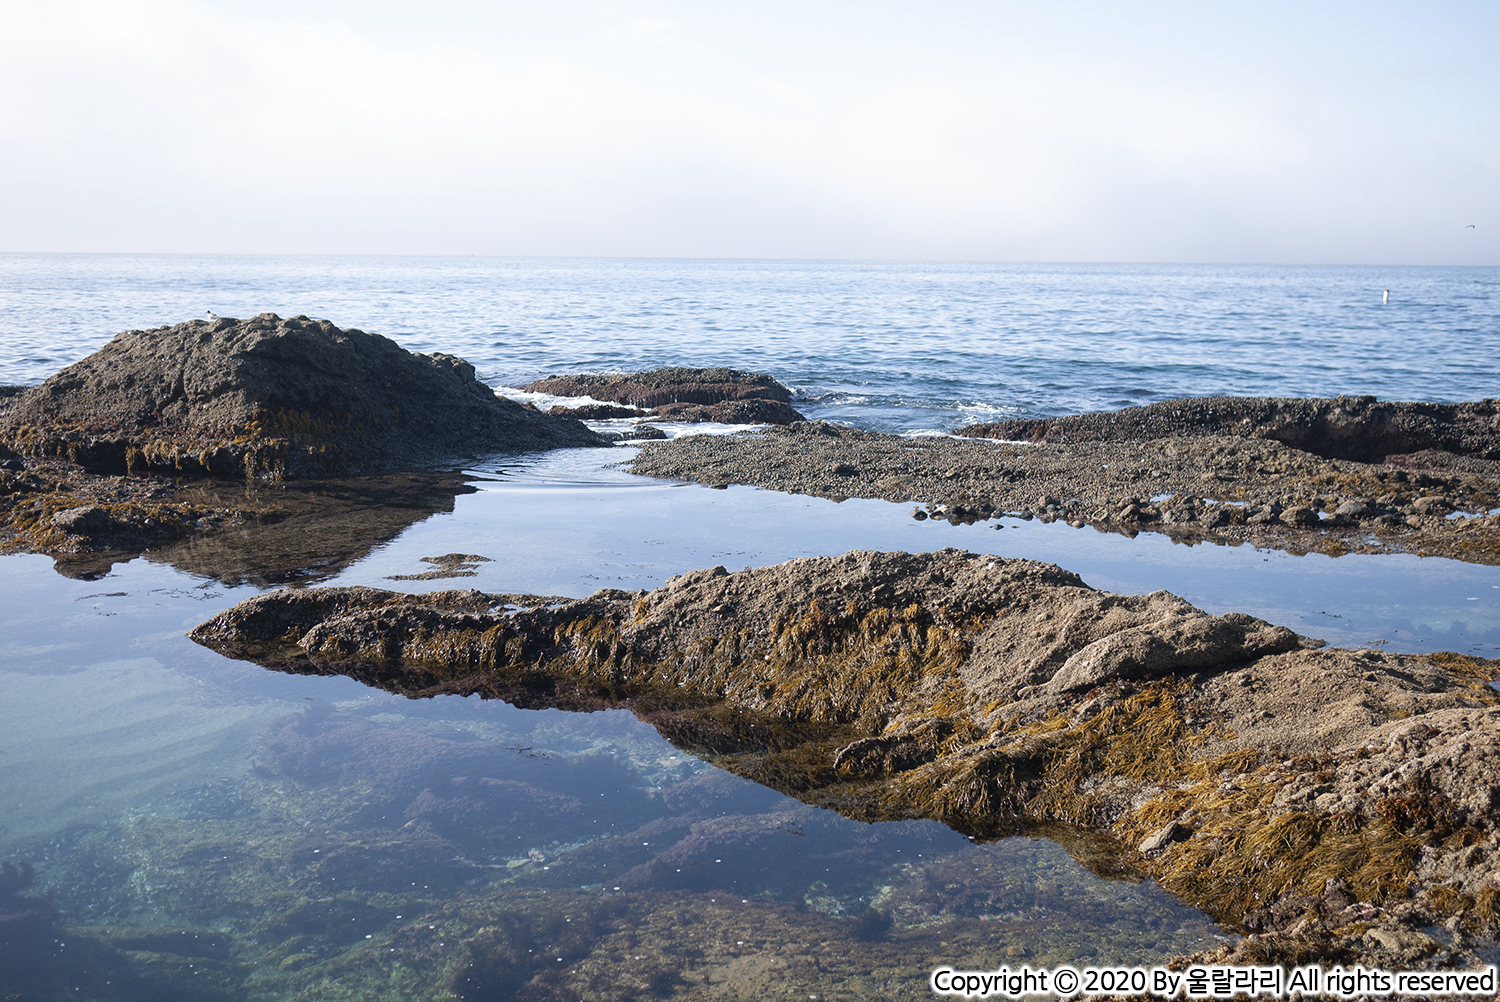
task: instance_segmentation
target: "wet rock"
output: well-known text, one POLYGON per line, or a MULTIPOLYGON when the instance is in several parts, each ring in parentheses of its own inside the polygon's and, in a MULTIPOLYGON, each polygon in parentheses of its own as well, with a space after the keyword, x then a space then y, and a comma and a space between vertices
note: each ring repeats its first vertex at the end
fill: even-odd
POLYGON ((692 423, 712 422, 730 424, 767 424, 784 425, 804 419, 790 404, 779 401, 752 399, 748 400, 729 400, 709 405, 686 403, 665 404, 655 408, 650 413, 654 419, 668 421, 692 423))
POLYGON ((1452 470, 1428 477, 1423 494, 1442 497, 1471 518, 1446 520, 1408 510, 1382 523, 1354 514, 1334 515, 1337 504, 1398 495, 1411 489, 1414 477, 1405 470, 1316 457, 1274 441, 1221 435, 1151 441, 1112 441, 1008 446, 937 437, 909 439, 818 422, 803 422, 740 435, 684 437, 644 447, 630 465, 634 473, 715 484, 734 483, 831 498, 860 497, 919 504, 940 521, 979 519, 1003 512, 1130 534, 1148 529, 1188 542, 1199 539, 1337 554, 1352 552, 1405 552, 1500 564, 1500 535, 1463 529, 1461 524, 1480 524, 1500 502, 1500 462, 1469 460, 1495 468, 1452 470), (1313 519, 1294 511, 1291 523, 1280 516, 1289 509, 1310 509, 1313 519), (838 477, 829 471, 847 465, 858 473, 838 477), (1338 484, 1339 497, 1327 497, 1329 484, 1338 484), (1204 481, 1204 470, 1214 470, 1217 480, 1204 481))
POLYGON ((1500 400, 1453 404, 1379 402, 1372 395, 1325 399, 1211 397, 1169 400, 1114 412, 1077 415, 1046 419, 1020 419, 961 428, 958 435, 1018 441, 1059 442, 1146 440, 1185 435, 1227 435, 1274 440, 1321 457, 1380 463, 1386 456, 1436 450, 1500 461, 1500 400))
MULTIPOLYGON (((641 416, 643 410, 656 419, 681 422, 715 422, 733 424, 765 424, 784 425, 804 419, 790 404, 791 392, 770 376, 719 367, 699 369, 677 367, 620 375, 584 374, 546 377, 521 388, 525 391, 565 396, 583 396, 630 405, 633 409, 609 408, 611 417, 641 416)), ((580 409, 579 416, 603 416, 599 404, 580 409)))
POLYGON ((600 420, 642 417, 643 409, 609 404, 589 404, 576 407, 554 406, 548 413, 576 418, 580 420, 600 420))
POLYGON ((602 441, 574 420, 542 414, 499 397, 476 379, 470 363, 446 354, 410 354, 388 338, 301 317, 284 319, 268 313, 248 320, 219 319, 120 334, 100 351, 52 376, 40 386, 18 397, 0 422, 0 437, 17 453, 61 458, 98 472, 158 467, 187 472, 242 476, 311 477, 429 466, 445 457, 556 447, 598 445, 602 441))

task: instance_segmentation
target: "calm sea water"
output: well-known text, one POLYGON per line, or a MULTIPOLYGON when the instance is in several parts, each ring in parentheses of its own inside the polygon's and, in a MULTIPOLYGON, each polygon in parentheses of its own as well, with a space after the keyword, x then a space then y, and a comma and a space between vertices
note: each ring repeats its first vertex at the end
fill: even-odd
MULTIPOLYGON (((1207 918, 1147 885, 1100 878, 1069 855, 1090 856, 1076 841, 1019 838, 979 845, 934 823, 859 824, 732 776, 671 746, 627 713, 569 714, 452 697, 412 702, 336 678, 277 675, 194 646, 183 632, 257 589, 158 552, 119 565, 97 581, 62 577, 43 556, 0 556, 0 863, 0 997, 180 1000, 760 998, 923 998, 934 965, 1156 962, 1223 936, 1207 918)), ((1374 393, 1385 398, 1455 400, 1497 395, 1497 269, 1338 269, 443 259, 0 256, 0 383, 35 383, 126 330, 202 315, 309 314, 469 358, 492 385, 516 385, 548 373, 722 364, 776 374, 808 415, 915 434, 998 416, 1107 408, 1179 395, 1374 393)), ((1171 590, 1212 611, 1244 610, 1337 644, 1500 654, 1500 568, 1407 557, 1298 556, 1004 520, 967 526, 912 521, 909 506, 663 484, 619 472, 620 448, 526 456, 472 471, 476 489, 330 576, 310 568, 308 580, 414 589, 456 586, 582 596, 599 587, 652 588, 674 573, 721 563, 734 569, 859 548, 923 551, 948 546, 1056 562, 1113 591, 1171 590), (472 580, 393 583, 449 551, 487 556, 472 580)))
POLYGON ((1001 417, 1109 409, 1179 396, 1223 394, 1305 396, 1369 393, 1387 399, 1454 401, 1500 395, 1500 268, 1104 265, 446 258, 0 255, 0 382, 31 384, 98 348, 118 331, 175 323, 213 311, 223 316, 304 314, 390 336, 413 351, 446 351, 469 359, 491 385, 518 385, 551 373, 637 370, 666 365, 723 365, 770 373, 794 388, 807 415, 888 431, 934 431, 1001 417))

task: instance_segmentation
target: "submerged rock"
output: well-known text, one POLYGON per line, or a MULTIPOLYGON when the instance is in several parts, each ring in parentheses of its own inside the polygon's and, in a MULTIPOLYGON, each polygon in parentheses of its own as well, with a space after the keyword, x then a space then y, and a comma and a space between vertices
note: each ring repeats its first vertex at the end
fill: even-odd
POLYGON ((134 468, 168 468, 185 472, 297 478, 428 467, 444 457, 604 444, 576 420, 540 413, 499 397, 476 379, 472 365, 448 354, 411 354, 388 338, 301 317, 286 319, 267 313, 247 320, 219 319, 120 334, 103 349, 52 376, 39 387, 15 397, 0 421, 0 439, 19 454, 62 458, 94 471, 119 472, 134 468))
POLYGON ((770 376, 725 368, 693 368, 673 367, 632 374, 581 374, 549 377, 526 385, 522 390, 568 397, 582 397, 628 405, 624 408, 593 404, 571 410, 554 407, 554 411, 590 418, 646 417, 681 422, 757 423, 783 425, 804 419, 791 405, 791 391, 770 376))
MULTIPOLYGON (((721 568, 694 571, 650 592, 602 591, 574 601, 464 592, 410 595, 365 588, 281 591, 250 599, 192 631, 200 643, 283 670, 345 674, 408 695, 474 691, 531 706, 629 706, 680 746, 711 755, 736 773, 861 819, 927 816, 980 836, 1054 820, 1091 826, 1117 839, 1116 860, 1233 926, 1276 937, 1311 915, 1321 936, 1349 956, 1380 956, 1366 929, 1456 920, 1473 936, 1494 938, 1500 915, 1500 855, 1489 851, 1500 825, 1500 695, 1484 683, 1500 666, 1473 658, 1314 650, 1316 643, 1246 615, 1212 616, 1167 593, 1129 597, 1100 592, 1055 565, 947 550, 925 555, 858 552, 731 574, 721 568), (1335 877, 1354 903, 1338 916, 1303 900, 1335 877)), ((1290 956, 1303 937, 1266 946, 1270 956, 1290 956)))

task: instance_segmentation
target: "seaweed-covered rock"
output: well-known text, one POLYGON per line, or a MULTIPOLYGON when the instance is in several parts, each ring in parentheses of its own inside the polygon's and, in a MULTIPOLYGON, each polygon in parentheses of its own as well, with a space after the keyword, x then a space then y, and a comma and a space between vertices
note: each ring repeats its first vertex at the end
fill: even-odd
POLYGON ((248 320, 219 319, 120 334, 99 351, 50 377, 40 387, 15 397, 0 422, 0 440, 26 455, 59 457, 100 472, 161 466, 190 472, 288 477, 335 476, 386 469, 422 467, 448 456, 604 444, 576 420, 536 412, 499 397, 476 379, 472 365, 448 354, 411 354, 388 338, 301 317, 286 319, 267 313, 248 320))
POLYGON ((980 837, 1051 821, 1090 826, 1117 840, 1116 865, 1148 876, 1283 956, 1384 957, 1366 931, 1448 923, 1480 943, 1500 936, 1500 855, 1490 850, 1500 829, 1500 697, 1488 684, 1500 663, 1458 656, 1324 650, 1284 629, 1241 614, 1210 615, 1165 592, 1130 597, 1098 591, 1056 566, 948 550, 922 555, 858 552, 730 574, 722 566, 684 574, 652 592, 601 591, 577 601, 460 592, 408 595, 366 588, 274 592, 252 598, 192 631, 200 643, 283 670, 342 673, 408 695, 475 692, 531 706, 628 706, 681 746, 711 755, 740 775, 861 819, 931 817, 980 837), (1336 915, 1322 897, 1331 881, 1344 890, 1336 915))
POLYGON ((620 417, 637 416, 682 422, 755 423, 784 425, 804 419, 791 405, 791 390, 769 376, 721 367, 707 368, 673 367, 632 374, 581 374, 548 377, 521 388, 525 391, 568 397, 589 397, 595 400, 627 405, 630 409, 588 405, 575 411, 580 417, 620 417))
POLYGON ((955 434, 969 437, 1038 442, 1128 441, 1160 439, 1177 436, 1220 435, 1270 439, 1325 458, 1370 462, 1430 450, 1500 461, 1500 400, 1447 404, 1420 402, 1382 402, 1370 395, 1319 399, 1212 397, 1175 399, 1122 410, 1043 419, 1018 419, 964 427, 955 434))
POLYGON ((1293 632, 1238 613, 1216 618, 1169 594, 1123 596, 1097 591, 1054 564, 976 557, 949 550, 933 555, 857 551, 838 558, 811 558, 732 575, 721 567, 680 576, 652 593, 606 591, 569 603, 458 591, 410 596, 366 587, 273 592, 246 601, 193 631, 194 639, 228 651, 290 640, 312 661, 332 665, 400 659, 410 684, 531 671, 675 694, 694 702, 726 702, 743 710, 833 724, 880 727, 922 705, 939 675, 960 680, 983 702, 1014 699, 1018 691, 1039 685, 1067 692, 1122 678, 1142 680, 1224 667, 1300 646, 1293 632))

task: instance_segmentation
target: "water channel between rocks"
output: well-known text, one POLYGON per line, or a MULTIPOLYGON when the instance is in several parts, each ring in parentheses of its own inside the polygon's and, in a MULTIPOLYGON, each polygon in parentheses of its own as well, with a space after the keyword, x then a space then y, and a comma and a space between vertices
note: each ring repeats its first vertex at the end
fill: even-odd
MULTIPOLYGON (((25 961, 0 960, 31 998, 210 999, 449 998, 923 998, 933 965, 1153 962, 1210 944, 1222 932, 1151 885, 1106 878, 1108 852, 1074 832, 977 844, 934 822, 860 824, 732 776, 674 748, 625 711, 576 714, 450 697, 410 702, 338 677, 287 676, 223 658, 186 640, 184 631, 257 590, 188 574, 142 557, 91 581, 61 577, 42 556, 0 557, 5 630, 0 645, 5 727, 0 729, 0 845, 12 902, 51 897, 58 913, 25 961)), ((1172 591, 1213 612, 1241 610, 1340 645, 1497 655, 1500 640, 1500 568, 1402 556, 1300 556, 1006 520, 963 525, 913 520, 910 506, 667 484, 619 472, 619 449, 556 453, 482 465, 451 511, 414 524, 326 582, 418 590, 452 587, 581 596, 601 587, 653 588, 679 572, 721 564, 732 570, 854 549, 925 551, 945 547, 1053 561, 1114 592, 1172 591), (422 557, 474 554, 472 578, 393 581, 435 568, 422 557)))

